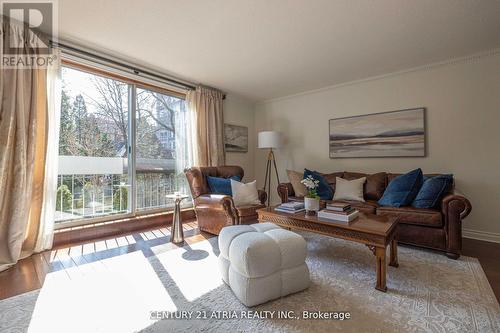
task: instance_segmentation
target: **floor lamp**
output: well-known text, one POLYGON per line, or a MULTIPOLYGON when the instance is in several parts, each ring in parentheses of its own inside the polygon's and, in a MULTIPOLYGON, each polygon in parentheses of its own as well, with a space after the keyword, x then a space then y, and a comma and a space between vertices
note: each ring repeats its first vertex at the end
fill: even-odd
POLYGON ((279 184, 279 177, 277 169, 276 162, 273 150, 281 146, 281 133, 274 131, 264 131, 258 133, 258 148, 265 149, 269 149, 268 157, 267 158, 266 173, 264 185, 264 189, 267 193, 267 206, 271 205, 270 204, 271 196, 271 176, 273 166, 275 172, 278 184, 279 184))

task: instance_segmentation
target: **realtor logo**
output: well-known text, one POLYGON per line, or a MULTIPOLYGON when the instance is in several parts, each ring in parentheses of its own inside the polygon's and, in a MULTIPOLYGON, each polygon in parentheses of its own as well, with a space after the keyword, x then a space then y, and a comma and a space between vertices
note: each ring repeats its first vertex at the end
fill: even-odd
POLYGON ((43 67, 51 63, 54 59, 49 58, 52 54, 49 40, 55 40, 56 25, 56 5, 55 0, 36 1, 38 0, 24 1, 3 0, 1 4, 3 19, 7 21, 8 26, 22 25, 24 28, 22 32, 16 31, 18 29, 9 29, 4 37, 9 41, 4 41, 4 47, 2 50, 2 65, 6 67, 43 67))

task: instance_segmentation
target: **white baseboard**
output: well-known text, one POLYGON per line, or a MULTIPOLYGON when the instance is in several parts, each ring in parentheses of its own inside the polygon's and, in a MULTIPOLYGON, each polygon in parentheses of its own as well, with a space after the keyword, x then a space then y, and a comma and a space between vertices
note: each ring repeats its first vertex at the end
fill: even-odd
POLYGON ((462 231, 462 237, 467 238, 479 240, 491 242, 500 243, 500 233, 487 232, 468 229, 464 228, 462 231))

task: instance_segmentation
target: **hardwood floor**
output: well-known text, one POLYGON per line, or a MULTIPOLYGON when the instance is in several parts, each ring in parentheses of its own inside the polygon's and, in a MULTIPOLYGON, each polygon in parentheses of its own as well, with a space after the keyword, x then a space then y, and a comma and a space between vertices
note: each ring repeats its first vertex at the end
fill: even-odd
MULTIPOLYGON (((33 290, 40 289, 43 285, 47 274, 56 272, 69 279, 75 278, 75 275, 84 274, 87 269, 95 268, 101 261, 111 258, 139 251, 146 253, 151 252, 151 247, 163 252, 179 247, 170 242, 170 227, 165 227, 146 231, 123 235, 115 238, 99 239, 92 242, 73 244, 69 246, 64 246, 40 253, 19 261, 17 265, 5 271, 0 273, 0 300, 33 290)), ((463 254, 469 256, 478 258, 497 298, 500 302, 500 250, 500 244, 468 239, 463 239, 463 254)), ((186 244, 192 244, 213 237, 213 235, 199 231, 195 220, 184 222, 183 226, 186 244)))
MULTIPOLYGON (((5 271, 0 273, 0 300, 41 288, 44 283, 47 274, 55 272, 65 275, 70 279, 81 273, 103 260, 138 251, 149 253, 153 247, 158 251, 166 251, 177 248, 177 245, 170 243, 170 226, 131 234, 125 234, 118 237, 96 240, 92 242, 73 244, 56 248, 50 251, 46 251, 21 260, 16 265, 5 271)), ((199 231, 195 220, 183 222, 183 227, 186 244, 192 244, 213 237, 213 235, 199 231)))
POLYGON ((487 242, 478 240, 463 238, 463 255, 478 258, 498 301, 500 302, 500 255, 499 257, 500 249, 500 243, 487 242))

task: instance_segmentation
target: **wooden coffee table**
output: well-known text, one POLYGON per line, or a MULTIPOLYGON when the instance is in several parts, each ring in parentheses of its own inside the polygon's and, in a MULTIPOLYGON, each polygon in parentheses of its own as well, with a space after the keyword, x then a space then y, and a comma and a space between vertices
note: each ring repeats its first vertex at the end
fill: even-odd
POLYGON ((373 253, 376 257, 376 272, 377 280, 375 288, 384 292, 387 290, 386 283, 386 248, 390 243, 390 266, 398 267, 397 248, 397 229, 398 219, 384 216, 378 216, 373 214, 359 213, 359 217, 354 221, 347 223, 321 219, 316 216, 307 216, 304 212, 292 214, 275 211, 273 206, 257 210, 259 222, 271 222, 288 229, 294 229, 312 232, 365 244, 373 253))

